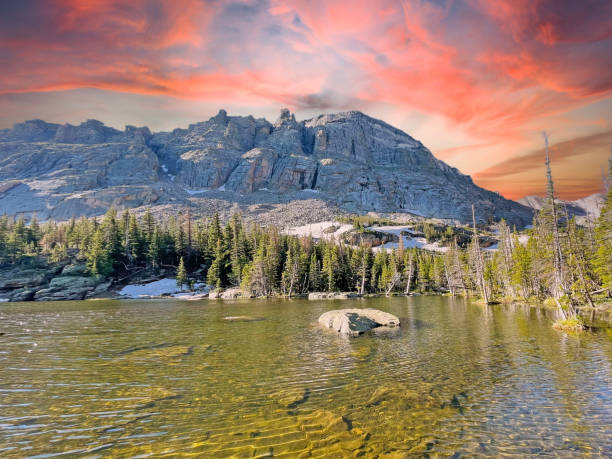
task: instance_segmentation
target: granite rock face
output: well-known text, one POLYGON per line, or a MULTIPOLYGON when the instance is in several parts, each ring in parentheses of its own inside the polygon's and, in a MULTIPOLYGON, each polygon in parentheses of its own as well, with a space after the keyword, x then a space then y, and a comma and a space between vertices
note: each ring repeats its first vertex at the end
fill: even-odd
POLYGON ((0 130, 0 211, 9 214, 37 214, 43 218, 66 219, 73 216, 102 214, 111 204, 120 209, 152 205, 176 207, 186 205, 197 206, 202 193, 222 193, 221 198, 229 201, 252 195, 254 204, 261 192, 285 195, 292 193, 316 194, 317 199, 350 212, 396 212, 467 221, 471 218, 471 204, 475 205, 479 220, 504 218, 514 224, 529 224, 532 210, 475 185, 469 177, 434 157, 427 148, 404 132, 360 112, 329 114, 298 122, 285 108, 274 123, 252 117, 230 116, 223 110, 207 121, 169 132, 151 133, 148 128, 126 127, 124 132, 105 126, 99 121, 89 120, 77 126, 53 124, 38 120, 17 124, 11 129, 0 130))
POLYGON ((325 327, 334 330, 342 335, 351 336, 357 336, 375 328, 382 327, 400 327, 400 322, 399 318, 391 314, 375 309, 342 309, 340 310, 334 310, 325 312, 319 317, 318 322, 325 327))

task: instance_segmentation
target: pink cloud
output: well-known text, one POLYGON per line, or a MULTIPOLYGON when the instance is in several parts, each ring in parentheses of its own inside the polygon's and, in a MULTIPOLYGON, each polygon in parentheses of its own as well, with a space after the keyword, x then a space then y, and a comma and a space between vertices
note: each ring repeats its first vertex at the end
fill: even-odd
POLYGON ((367 109, 381 104, 431 117, 442 117, 471 140, 452 149, 452 155, 469 155, 469 145, 496 145, 496 151, 505 151, 499 161, 512 157, 534 136, 534 132, 550 123, 567 123, 563 118, 569 111, 609 98, 612 88, 612 2, 601 0, 468 0, 464 2, 434 2, 426 0, 372 0, 364 3, 345 0, 270 0, 267 4, 254 1, 147 0, 54 0, 31 5, 0 5, 0 60, 4 69, 0 77, 0 95, 90 87, 152 96, 161 95, 204 101, 234 102, 252 106, 255 113, 260 104, 274 102, 299 110, 367 109))

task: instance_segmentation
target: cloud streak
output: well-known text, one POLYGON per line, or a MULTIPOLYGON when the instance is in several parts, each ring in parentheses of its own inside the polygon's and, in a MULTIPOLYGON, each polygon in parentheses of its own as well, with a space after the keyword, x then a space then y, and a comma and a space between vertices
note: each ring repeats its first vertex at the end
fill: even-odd
MULTIPOLYGON (((589 181, 584 178, 593 175, 600 177, 600 169, 603 165, 599 160, 609 153, 612 142, 612 130, 553 144, 550 148, 550 155, 554 176, 554 180, 561 189, 562 198, 576 199, 587 194, 592 194, 601 191, 602 187, 601 181, 597 180, 589 181)), ((504 192, 514 197, 520 197, 531 194, 543 195, 545 188, 545 152, 543 147, 524 155, 508 159, 475 174, 474 181, 486 187, 497 188, 499 184, 513 184, 520 183, 520 189, 508 189, 504 192)))
POLYGON ((286 105, 299 112, 361 109, 394 121, 435 149, 444 149, 450 160, 485 179, 485 170, 534 148, 537 130, 567 127, 566 138, 579 138, 610 127, 610 119, 590 119, 588 107, 611 99, 612 84, 612 2, 601 0, 461 0, 372 0, 364 3, 342 0, 173 0, 135 0, 128 2, 113 0, 27 0, 0 4, 0 109, 3 96, 94 88, 113 92, 248 107, 256 114, 269 105, 286 105), (568 114, 586 108, 578 124, 568 114), (438 133, 439 120, 444 120, 450 129, 438 133), (471 152, 469 145, 480 146, 471 152))

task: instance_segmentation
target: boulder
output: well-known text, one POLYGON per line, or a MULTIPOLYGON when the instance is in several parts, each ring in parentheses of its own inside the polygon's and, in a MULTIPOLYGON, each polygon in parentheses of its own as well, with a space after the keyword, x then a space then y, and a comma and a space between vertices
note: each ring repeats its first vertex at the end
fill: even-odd
POLYGON ((78 300, 82 300, 93 288, 81 287, 76 287, 72 289, 60 289, 56 287, 54 288, 49 288, 40 290, 35 294, 34 299, 36 301, 55 301, 78 300))
POLYGON ((241 295, 241 291, 240 287, 233 287, 227 289, 221 293, 221 298, 224 299, 235 299, 240 297, 241 295))
POLYGON ((18 289, 28 287, 33 287, 45 284, 46 282, 46 277, 44 272, 34 271, 24 271, 20 272, 16 270, 5 274, 5 278, 0 278, 0 290, 5 290, 18 289))
POLYGON ((62 276, 81 276, 85 275, 87 271, 87 266, 83 263, 74 263, 68 265, 63 268, 62 272, 62 276))
POLYGON ((391 314, 375 309, 344 309, 340 310, 334 310, 326 312, 320 316, 318 320, 324 327, 332 329, 343 335, 350 336, 357 336, 375 328, 382 327, 396 327, 400 326, 400 322, 399 318, 391 314))
POLYGON ((242 297, 243 295, 240 287, 233 287, 223 290, 215 290, 210 292, 208 296, 209 299, 234 299, 242 297))
POLYGON ((93 277, 83 276, 72 276, 74 275, 66 276, 62 275, 62 276, 55 277, 51 280, 49 284, 49 288, 56 288, 62 290, 72 290, 84 288, 93 288, 97 286, 100 282, 99 280, 93 277))
POLYGON ((36 290, 24 288, 25 289, 19 289, 12 292, 10 298, 10 302, 16 302, 29 301, 33 300, 36 290))
POLYGON ((34 297, 34 301, 51 301, 74 300, 81 300, 85 298, 87 294, 93 291, 100 282, 97 278, 82 276, 66 276, 62 275, 51 279, 48 287, 37 291, 34 297))

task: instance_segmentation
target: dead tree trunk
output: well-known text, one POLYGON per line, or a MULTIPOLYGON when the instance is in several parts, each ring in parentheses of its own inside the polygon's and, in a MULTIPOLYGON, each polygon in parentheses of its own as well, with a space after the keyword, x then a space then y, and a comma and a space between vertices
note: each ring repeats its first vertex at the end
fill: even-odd
POLYGON ((448 264, 446 258, 444 255, 443 260, 445 276, 447 281, 447 285, 452 296, 455 296, 455 292, 453 282, 451 278, 449 273, 448 264))
MULTIPOLYGON (((567 319, 567 315, 559 300, 565 290, 563 275, 563 255, 561 246, 559 233, 557 211, 554 193, 554 184, 552 178, 550 163, 549 147, 548 136, 546 132, 543 133, 545 143, 546 165, 547 187, 547 196, 551 210, 552 220, 553 244, 553 297, 564 319, 567 319)), ((572 315, 577 315, 572 305, 572 315)), ((569 292, 565 292, 569 298, 569 292)))
POLYGON ((413 274, 413 256, 414 252, 410 250, 410 254, 407 269, 408 274, 407 275, 405 294, 405 295, 409 295, 410 293, 411 282, 413 274))
POLYGON ((395 271, 390 281, 387 286, 386 291, 385 293, 387 297, 389 297, 391 292, 397 283, 400 281, 401 277, 400 273, 397 271, 395 271))
POLYGON ((463 271, 460 259, 459 258, 459 251, 456 236, 453 239, 453 244, 454 260, 455 269, 457 270, 463 291, 466 298, 469 297, 469 290, 468 290, 463 271))
POLYGON ((482 292, 484 301, 486 304, 490 304, 489 297, 487 287, 484 275, 484 262, 479 242, 479 237, 476 224, 475 215, 475 209, 472 203, 473 228, 473 232, 475 256, 476 272, 478 281, 481 287, 482 292))

